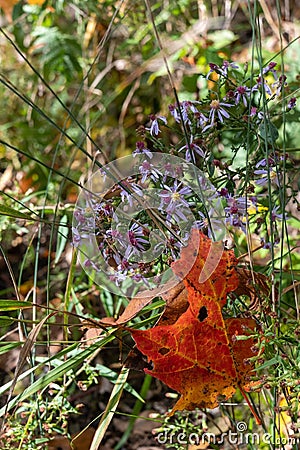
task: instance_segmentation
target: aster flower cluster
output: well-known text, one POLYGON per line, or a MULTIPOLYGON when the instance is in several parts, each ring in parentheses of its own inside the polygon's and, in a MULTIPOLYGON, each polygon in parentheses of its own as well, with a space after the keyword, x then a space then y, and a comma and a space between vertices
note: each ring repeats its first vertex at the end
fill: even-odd
MULTIPOLYGON (((79 246, 83 238, 87 243, 95 234, 97 250, 101 252, 105 262, 111 269, 109 276, 110 281, 126 289, 122 284, 129 278, 148 286, 150 278, 158 282, 163 271, 179 256, 182 245, 186 244, 191 226, 197 227, 213 238, 225 227, 228 233, 255 233, 260 236, 263 247, 269 248, 279 242, 277 229, 284 217, 283 206, 278 200, 277 191, 284 182, 282 170, 290 162, 275 144, 279 134, 272 120, 274 105, 280 105, 281 112, 288 113, 296 107, 296 98, 290 95, 285 75, 278 73, 275 62, 271 62, 255 75, 248 76, 236 63, 225 61, 220 65, 211 63, 207 74, 202 76, 208 87, 204 99, 183 101, 168 105, 170 117, 152 114, 132 154, 136 166, 135 175, 126 178, 116 185, 102 199, 89 197, 86 205, 76 209, 73 233, 75 246, 79 246), (185 165, 192 164, 200 170, 202 175, 190 173, 187 177, 185 165), (231 157, 224 151, 229 132, 231 137, 231 157), (168 160, 168 155, 179 157, 177 164, 171 164, 168 160), (162 163, 157 165, 156 152, 162 155, 162 163), (270 225, 275 232, 275 240, 269 237, 270 225), (241 154, 247 163, 240 164, 236 161, 241 154), (125 225, 122 217, 128 215, 125 225), (138 214, 131 214, 135 208, 138 214), (285 92, 290 96, 285 100, 285 92), (148 255, 151 249, 152 260, 148 255), (216 215, 216 210, 223 211, 216 215)), ((99 272, 103 269, 96 258, 87 257, 84 263, 99 272)))
MULTIPOLYGON (((179 256, 181 247, 186 244, 189 236, 188 231, 194 219, 189 210, 194 193, 191 188, 178 179, 183 178, 183 167, 171 165, 167 157, 161 163, 161 168, 155 163, 153 153, 139 140, 132 158, 136 164, 136 176, 127 178, 107 192, 104 199, 89 192, 83 194, 83 202, 78 205, 74 214, 73 229, 73 245, 80 250, 84 267, 92 270, 96 273, 106 272, 108 280, 119 286, 128 278, 145 286, 152 287, 148 279, 153 278, 155 284, 159 283, 160 275, 164 268, 179 256), (154 260, 161 269, 154 267, 154 260), (99 257, 100 252, 102 256, 102 263, 99 257), (134 216, 133 211, 138 211, 134 216), (151 250, 150 255, 146 253, 151 250)), ((198 180, 205 189, 205 181, 198 180)))
MULTIPOLYGON (((275 68, 277 64, 274 62, 269 63, 257 77, 242 78, 237 64, 224 61, 221 67, 214 63, 209 64, 210 69, 205 79, 210 80, 210 76, 213 72, 219 76, 218 81, 214 81, 218 88, 211 91, 208 97, 202 101, 184 101, 177 105, 169 105, 169 110, 171 114, 178 123, 183 122, 192 128, 195 127, 203 133, 227 121, 230 123, 243 117, 244 119, 254 118, 254 123, 252 120, 252 126, 260 125, 265 120, 269 120, 263 108, 263 98, 268 102, 278 100, 282 97, 283 88, 288 88, 285 75, 278 75, 275 68), (271 75, 273 78, 273 82, 268 81, 271 75), (229 69, 233 69, 234 74, 230 73, 229 69), (235 110, 229 109, 235 107, 235 110)), ((151 119, 150 133, 154 136, 159 134, 159 122, 167 124, 167 119, 163 116, 153 116, 152 114, 151 119)), ((296 107, 296 97, 291 97, 286 107, 287 111, 296 107)))

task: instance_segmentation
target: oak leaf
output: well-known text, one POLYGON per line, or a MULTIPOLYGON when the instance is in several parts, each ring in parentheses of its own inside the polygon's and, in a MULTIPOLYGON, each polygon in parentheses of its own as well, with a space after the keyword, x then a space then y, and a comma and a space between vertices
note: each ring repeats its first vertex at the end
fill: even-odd
POLYGON ((210 265, 208 257, 212 259, 220 251, 220 243, 214 243, 208 238, 197 230, 193 230, 188 246, 183 249, 179 260, 172 264, 172 269, 176 275, 180 277, 194 252, 198 252, 195 264, 183 281, 187 294, 188 308, 177 319, 174 323, 165 321, 169 324, 158 325, 148 330, 130 330, 138 348, 154 365, 153 369, 145 369, 146 373, 153 375, 181 394, 180 398, 172 411, 187 409, 192 410, 198 407, 215 408, 220 400, 230 398, 234 393, 237 387, 247 385, 249 373, 253 367, 245 361, 253 356, 252 347, 254 343, 252 337, 240 340, 236 338, 241 335, 245 336, 255 328, 255 321, 251 319, 242 319, 236 318, 224 319, 221 311, 226 302, 227 294, 238 287, 238 277, 235 270, 237 262, 232 251, 224 251, 218 264, 212 260, 210 265), (199 237, 196 233, 200 234, 199 248, 195 243, 199 241, 199 237), (209 274, 210 267, 215 269, 209 274), (206 271, 203 277, 203 267, 206 271), (198 281, 204 278, 204 282, 198 281))

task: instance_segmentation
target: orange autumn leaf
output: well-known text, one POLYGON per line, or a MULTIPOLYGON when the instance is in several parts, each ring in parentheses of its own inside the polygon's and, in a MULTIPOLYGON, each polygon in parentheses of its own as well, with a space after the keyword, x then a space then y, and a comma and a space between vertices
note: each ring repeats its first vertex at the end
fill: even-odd
POLYGON ((227 294, 238 287, 238 278, 235 268, 237 262, 232 251, 224 251, 218 265, 206 258, 213 258, 214 252, 210 252, 212 246, 212 251, 217 245, 219 250, 220 243, 212 243, 211 240, 197 230, 193 230, 188 246, 183 249, 179 260, 172 264, 172 268, 175 274, 181 276, 192 255, 196 250, 198 254, 195 264, 184 280, 184 284, 187 291, 188 309, 179 316, 175 323, 164 325, 158 325, 148 330, 130 330, 138 348, 153 364, 153 370, 145 369, 146 373, 153 375, 181 394, 180 398, 172 411, 187 409, 192 410, 198 407, 215 408, 220 400, 230 398, 234 393, 237 387, 247 385, 249 373, 253 367, 245 361, 253 355, 251 348, 254 344, 253 339, 238 340, 236 336, 245 335, 255 328, 255 322, 250 319, 242 319, 236 318, 224 319, 221 311, 226 302, 227 294), (204 275, 205 282, 199 282, 203 277, 202 271, 205 266, 206 271, 213 266, 213 271, 207 279, 208 272, 204 275), (196 233, 200 234, 200 242, 197 248, 195 243, 199 237, 196 233))

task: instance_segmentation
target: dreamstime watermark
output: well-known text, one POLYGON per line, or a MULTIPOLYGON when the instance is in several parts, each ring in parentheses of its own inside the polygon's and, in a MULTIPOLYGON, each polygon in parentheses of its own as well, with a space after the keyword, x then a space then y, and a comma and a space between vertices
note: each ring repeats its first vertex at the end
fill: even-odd
POLYGON ((275 437, 269 433, 257 434, 259 433, 247 431, 248 427, 245 422, 242 421, 237 423, 236 427, 236 431, 229 430, 217 435, 210 432, 199 433, 193 432, 189 434, 182 432, 171 432, 168 430, 158 433, 155 438, 159 444, 199 445, 208 443, 213 444, 222 444, 226 442, 232 445, 251 444, 261 444, 261 443, 273 445, 295 445, 300 443, 300 438, 288 437, 275 437))
MULTIPOLYGON (((186 245, 192 229, 199 221, 199 216, 195 218, 195 203, 204 208, 208 217, 203 219, 207 221, 207 230, 214 241, 223 241, 226 231, 224 209, 215 188, 204 173, 191 163, 181 158, 171 155, 159 153, 152 153, 148 158, 143 154, 130 155, 118 159, 97 170, 86 182, 79 195, 73 217, 73 242, 78 250, 79 260, 83 268, 93 281, 110 292, 129 297, 144 296, 145 287, 148 291, 145 296, 149 296, 149 290, 157 296, 176 286, 191 269, 198 254, 192 254, 180 277, 174 275, 170 267, 166 265, 164 271, 158 275, 147 275, 144 279, 130 269, 130 264, 137 266, 154 265, 162 256, 166 259, 167 250, 172 251, 170 242, 180 242, 186 245), (147 212, 152 226, 146 241, 143 231, 143 227, 136 218, 142 211, 147 212), (101 218, 109 222, 109 229, 102 230, 101 218), (193 202, 186 201, 183 194, 188 192, 193 202), (110 204, 105 203, 110 198, 110 204)), ((217 267, 223 252, 223 246, 215 246, 208 255, 207 262, 200 275, 199 281, 204 282, 217 267)), ((198 248, 199 241, 194 243, 194 248, 198 248)))

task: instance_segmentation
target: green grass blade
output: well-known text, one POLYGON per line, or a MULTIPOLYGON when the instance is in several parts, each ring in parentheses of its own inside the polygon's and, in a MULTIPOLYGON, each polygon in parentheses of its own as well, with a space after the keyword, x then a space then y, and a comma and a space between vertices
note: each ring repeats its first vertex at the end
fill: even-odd
POLYGON ((130 418, 128 426, 119 442, 118 443, 114 450, 118 450, 122 448, 126 443, 129 437, 133 430, 136 421, 140 413, 145 402, 144 400, 150 388, 151 383, 152 379, 151 375, 146 374, 140 393, 140 395, 142 399, 142 401, 141 402, 138 398, 133 408, 131 417, 130 418))
POLYGON ((13 382, 10 389, 8 396, 8 402, 5 408, 7 408, 9 404, 9 401, 12 395, 20 374, 34 344, 35 344, 37 336, 46 321, 58 312, 53 312, 46 316, 38 325, 34 326, 28 336, 19 354, 17 365, 15 371, 13 382))
MULTIPOLYGON (((54 355, 49 358, 45 359, 40 363, 33 367, 23 372, 19 377, 19 381, 23 380, 25 378, 40 368, 44 367, 47 363, 48 364, 55 359, 62 358, 68 353, 69 353, 78 347, 78 343, 77 342, 62 350, 58 353, 54 355)), ((13 379, 0 387, 0 395, 1 395, 8 391, 11 387, 13 383, 13 379)), ((19 346, 23 344, 22 342, 15 342, 9 343, 5 342, 0 344, 8 344, 9 346, 15 346, 10 348, 10 349, 19 346)), ((3 345, 4 350, 6 346, 7 345, 3 345)), ((1 351, 0 349, 0 353, 1 355, 1 351)))
POLYGON ((1 312, 17 310, 29 308, 32 308, 32 302, 14 300, 4 299, 0 299, 0 310, 1 312))
POLYGON ((0 215, 2 215, 10 217, 23 219, 28 220, 33 220, 33 218, 29 215, 16 210, 17 209, 12 208, 8 206, 1 205, 0 208, 0 215))
POLYGON ((121 397, 127 378, 129 374, 129 369, 123 367, 121 371, 117 381, 114 387, 107 405, 95 434, 91 445, 89 450, 98 450, 103 438, 106 431, 113 417, 121 397))
POLYGON ((8 411, 22 401, 33 395, 40 390, 41 390, 48 386, 50 383, 55 381, 69 371, 75 369, 87 358, 96 350, 98 350, 99 344, 94 344, 88 348, 77 353, 60 365, 51 370, 44 376, 43 376, 36 381, 25 389, 22 394, 17 396, 7 404, 7 406, 0 409, 0 417, 7 411, 8 411))
MULTIPOLYGON (((4 354, 9 351, 10 351, 22 345, 22 342, 0 342, 0 355, 4 354)), ((1 326, 1 321, 0 324, 1 326)))

